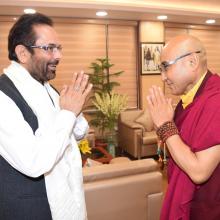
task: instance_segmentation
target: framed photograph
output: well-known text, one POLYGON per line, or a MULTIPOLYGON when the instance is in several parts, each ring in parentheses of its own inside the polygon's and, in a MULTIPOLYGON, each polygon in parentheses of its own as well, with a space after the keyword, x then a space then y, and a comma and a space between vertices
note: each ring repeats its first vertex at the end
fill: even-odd
POLYGON ((151 43, 141 43, 141 73, 142 75, 160 74, 159 66, 160 64, 160 54, 164 44, 163 42, 153 43, 153 42, 151 43))

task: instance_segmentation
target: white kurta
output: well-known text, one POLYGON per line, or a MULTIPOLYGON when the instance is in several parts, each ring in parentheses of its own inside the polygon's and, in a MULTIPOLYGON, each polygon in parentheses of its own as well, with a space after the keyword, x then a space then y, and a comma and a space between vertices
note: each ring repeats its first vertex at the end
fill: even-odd
POLYGON ((85 134, 88 128, 88 124, 81 114, 77 119, 72 112, 65 110, 60 110, 59 105, 59 96, 48 83, 41 84, 33 78, 22 66, 17 63, 12 61, 11 65, 3 71, 13 82, 33 111, 38 119, 39 126, 34 135, 30 126, 24 119, 22 114, 17 106, 10 98, 0 91, 0 154, 9 164, 22 173, 31 177, 37 177, 44 174, 46 186, 47 194, 52 214, 54 220, 82 220, 86 219, 86 212, 83 188, 82 169, 81 157, 76 140, 82 138, 85 134))

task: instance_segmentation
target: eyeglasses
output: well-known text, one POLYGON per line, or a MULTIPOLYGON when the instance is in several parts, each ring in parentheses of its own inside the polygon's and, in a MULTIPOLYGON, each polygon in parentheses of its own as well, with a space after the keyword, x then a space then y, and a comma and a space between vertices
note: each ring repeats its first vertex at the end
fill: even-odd
POLYGON ((26 47, 33 48, 37 48, 42 49, 48 52, 54 53, 58 51, 60 52, 62 51, 62 47, 63 46, 54 44, 50 44, 48 45, 38 45, 40 46, 34 45, 28 46, 26 47))
POLYGON ((165 61, 161 62, 160 66, 159 67, 160 71, 163 72, 167 72, 168 70, 168 68, 169 66, 174 64, 179 60, 194 53, 201 53, 201 51, 194 51, 196 52, 192 52, 182 55, 171 61, 165 61))

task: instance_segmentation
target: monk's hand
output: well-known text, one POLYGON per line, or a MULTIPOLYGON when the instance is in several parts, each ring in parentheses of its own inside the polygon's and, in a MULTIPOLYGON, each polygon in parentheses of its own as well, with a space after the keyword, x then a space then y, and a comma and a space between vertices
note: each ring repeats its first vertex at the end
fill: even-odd
POLYGON ((85 72, 81 71, 80 73, 74 73, 72 80, 73 81, 69 84, 71 85, 65 85, 60 94, 60 101, 59 99, 60 104, 60 108, 63 109, 71 111, 77 116, 81 111, 86 99, 90 92, 92 88, 92 84, 89 84, 88 81, 89 76, 83 73, 85 72))
POLYGON ((149 91, 149 95, 147 97, 148 106, 152 119, 154 123, 157 128, 161 126, 163 124, 168 121, 172 121, 174 116, 174 112, 171 99, 167 99, 164 95, 160 87, 154 86, 152 86, 149 91))

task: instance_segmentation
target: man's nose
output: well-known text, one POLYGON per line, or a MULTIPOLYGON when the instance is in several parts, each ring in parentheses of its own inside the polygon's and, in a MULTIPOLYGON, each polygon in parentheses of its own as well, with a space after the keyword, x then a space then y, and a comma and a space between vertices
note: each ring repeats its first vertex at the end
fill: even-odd
POLYGON ((62 58, 62 51, 56 48, 57 49, 53 51, 53 53, 54 59, 59 60, 62 58))

